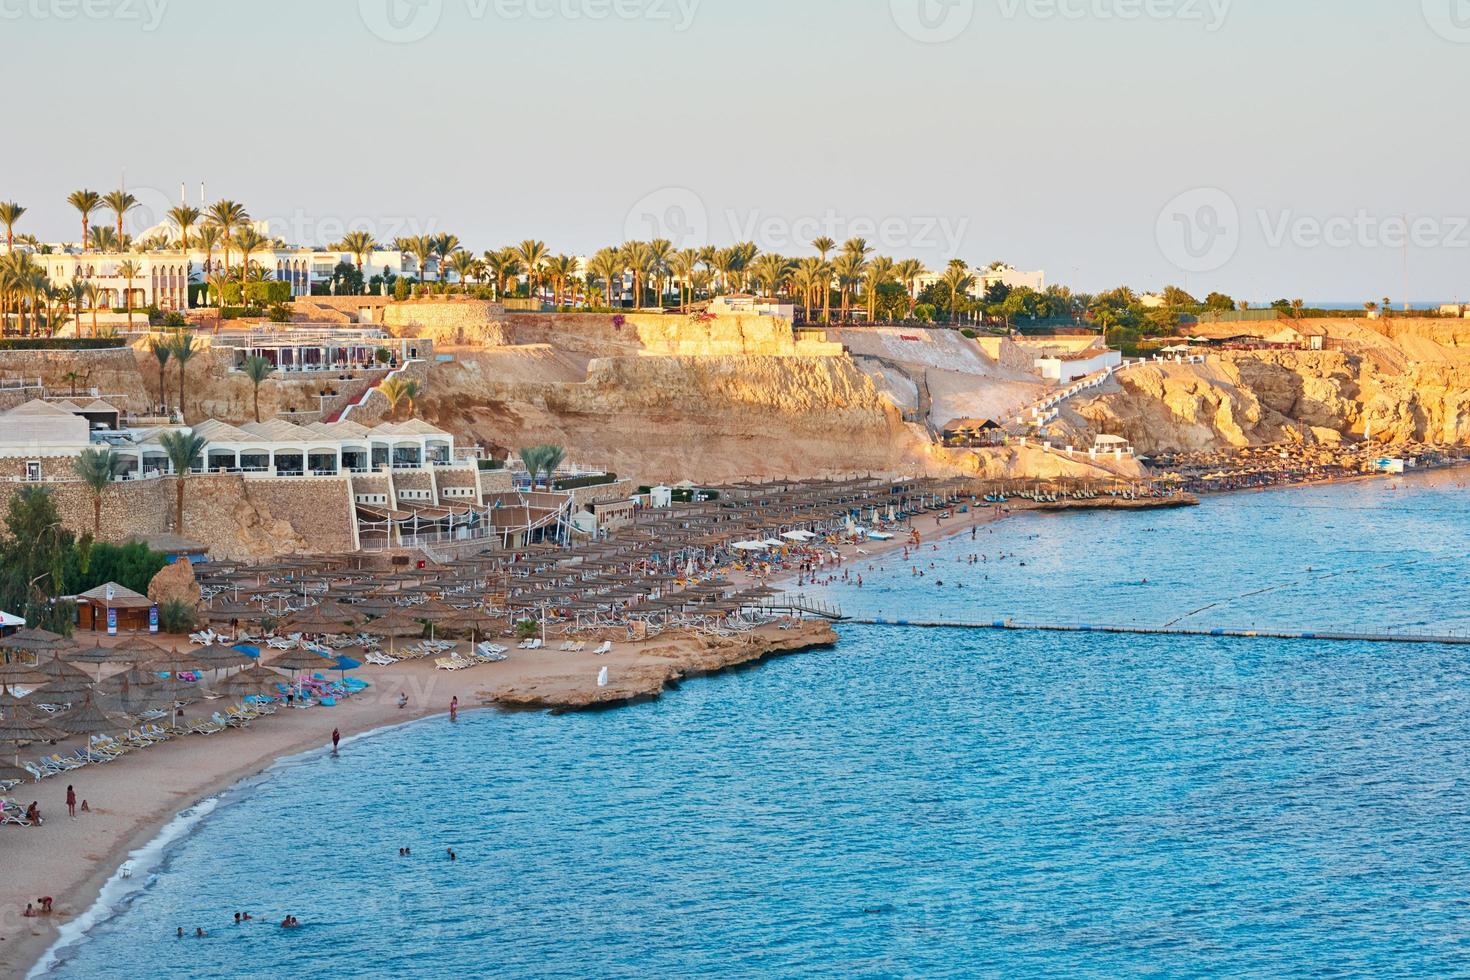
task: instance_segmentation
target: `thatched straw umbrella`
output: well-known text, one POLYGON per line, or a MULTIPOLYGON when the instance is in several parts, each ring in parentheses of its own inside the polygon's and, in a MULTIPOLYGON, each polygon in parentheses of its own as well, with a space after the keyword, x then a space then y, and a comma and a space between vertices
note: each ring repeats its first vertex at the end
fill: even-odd
POLYGON ((255 665, 228 677, 217 688, 220 693, 233 697, 243 699, 252 696, 277 696, 277 686, 284 678, 279 674, 265 666, 255 665))
POLYGON ((128 715, 111 713, 94 704, 90 696, 79 706, 52 720, 56 728, 71 735, 88 736, 88 758, 92 757, 91 736, 126 730, 133 723, 128 715))
POLYGON ((3 719, 0 719, 0 743, 11 743, 14 747, 14 764, 19 767, 19 750, 21 744, 58 740, 66 737, 66 733, 49 725, 47 721, 24 705, 6 707, 3 719))

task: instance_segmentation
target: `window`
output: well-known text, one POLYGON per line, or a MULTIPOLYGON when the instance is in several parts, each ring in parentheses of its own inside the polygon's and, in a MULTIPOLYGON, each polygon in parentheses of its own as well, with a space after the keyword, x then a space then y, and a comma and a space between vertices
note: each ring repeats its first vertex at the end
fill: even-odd
POLYGON ((25 478, 27 482, 39 482, 43 479, 42 470, 42 465, 40 461, 32 460, 25 463, 25 478))

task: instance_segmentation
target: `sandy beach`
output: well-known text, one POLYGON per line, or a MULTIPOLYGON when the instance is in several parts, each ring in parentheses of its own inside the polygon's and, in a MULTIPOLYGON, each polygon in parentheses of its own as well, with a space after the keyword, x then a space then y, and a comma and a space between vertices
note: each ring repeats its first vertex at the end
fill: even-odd
MULTIPOLYGON (((151 841, 176 814, 265 769, 281 758, 329 746, 334 726, 346 740, 341 751, 350 753, 350 739, 373 730, 435 715, 444 716, 456 696, 463 710, 485 707, 561 709, 604 707, 655 697, 673 682, 778 654, 833 644, 837 638, 828 623, 773 624, 736 638, 668 634, 639 643, 615 643, 611 655, 512 650, 507 661, 452 672, 436 669, 431 659, 363 669, 359 675, 373 686, 331 709, 281 710, 240 730, 181 737, 109 762, 17 787, 9 794, 24 805, 38 801, 46 823, 38 828, 7 827, 0 831, 0 862, 7 872, 0 881, 0 976, 22 976, 56 940, 58 928, 86 910, 129 853, 151 841), (64 799, 69 781, 91 811, 68 820, 64 799), (44 895, 56 899, 52 916, 26 918, 24 908, 44 895), (603 666, 609 669, 609 685, 598 688, 597 676, 603 666), (407 694, 408 706, 398 708, 399 694, 407 694)), ((76 739, 50 750, 70 751, 76 739)), ((190 718, 215 709, 200 705, 190 718)))

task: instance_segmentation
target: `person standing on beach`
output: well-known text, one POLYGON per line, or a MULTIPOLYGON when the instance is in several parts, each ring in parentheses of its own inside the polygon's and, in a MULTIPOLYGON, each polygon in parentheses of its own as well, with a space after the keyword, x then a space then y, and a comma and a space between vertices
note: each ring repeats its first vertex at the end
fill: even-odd
POLYGON ((73 785, 68 785, 66 792, 66 803, 71 820, 76 818, 76 807, 77 799, 73 785))
POLYGON ((457 721, 458 701, 457 695, 452 698, 450 705, 450 721, 457 721))
POLYGON ((333 755, 337 755, 341 736, 339 729, 334 728, 332 735, 333 755))

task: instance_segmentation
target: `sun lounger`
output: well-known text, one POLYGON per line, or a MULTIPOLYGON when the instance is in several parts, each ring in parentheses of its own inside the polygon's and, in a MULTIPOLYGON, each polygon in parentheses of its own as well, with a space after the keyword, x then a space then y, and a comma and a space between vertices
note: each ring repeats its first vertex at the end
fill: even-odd
POLYGON ((595 655, 605 655, 611 653, 613 645, 611 641, 606 641, 594 651, 593 651, 595 655))

